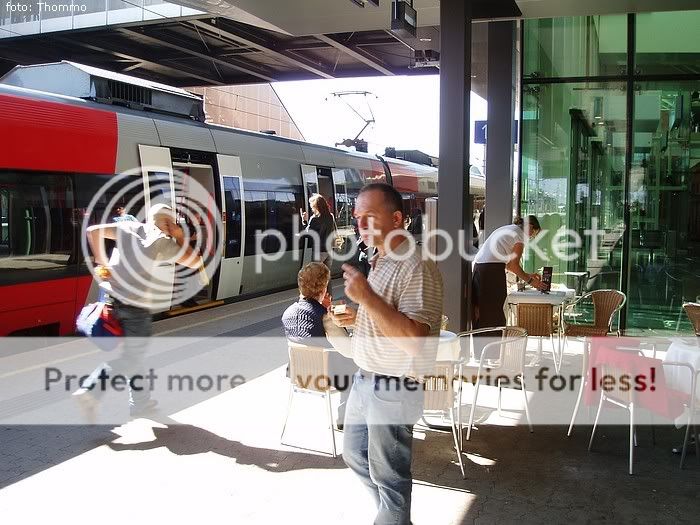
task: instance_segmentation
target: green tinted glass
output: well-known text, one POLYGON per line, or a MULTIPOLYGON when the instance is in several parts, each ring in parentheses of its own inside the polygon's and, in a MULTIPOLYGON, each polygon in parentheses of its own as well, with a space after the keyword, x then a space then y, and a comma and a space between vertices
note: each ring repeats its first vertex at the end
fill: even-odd
POLYGON ((700 74, 700 11, 685 11, 680 12, 644 13, 636 15, 636 42, 635 65, 636 72, 640 74, 700 74))
MULTIPOLYGON (((573 272, 590 272, 581 284, 584 289, 619 288, 622 250, 626 109, 626 96, 622 83, 585 83, 526 85, 523 101, 522 213, 537 215, 544 230, 538 244, 544 254, 530 253, 525 264, 531 272, 543 266, 554 266, 554 282, 576 284, 573 272), (580 246, 562 247, 562 237, 557 248, 556 235, 570 232, 582 242, 580 246), (596 241, 592 232, 595 223, 598 231, 596 241)), ((565 242, 573 243, 575 239, 570 238, 565 242)))
POLYGON ((627 15, 570 17, 565 18, 528 20, 524 21, 524 63, 523 72, 524 78, 600 76, 620 75, 625 73, 627 48, 627 15))
POLYGON ((631 168, 629 194, 631 209, 630 240, 630 273, 628 327, 642 331, 678 331, 690 333, 690 324, 682 308, 683 301, 696 302, 700 296, 700 80, 695 81, 646 83, 636 84, 635 96, 633 160, 631 168))

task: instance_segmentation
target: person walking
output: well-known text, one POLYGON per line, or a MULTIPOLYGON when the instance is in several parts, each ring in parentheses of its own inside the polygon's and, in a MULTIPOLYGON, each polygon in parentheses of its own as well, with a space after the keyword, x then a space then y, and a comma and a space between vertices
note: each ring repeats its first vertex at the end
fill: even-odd
POLYGON ((194 253, 185 240, 182 230, 175 222, 175 216, 171 207, 164 204, 156 204, 149 209, 146 223, 125 220, 114 223, 94 225, 87 228, 87 238, 98 272, 108 276, 99 286, 107 292, 115 317, 121 325, 125 339, 119 357, 96 368, 74 395, 91 421, 94 417, 100 398, 105 392, 97 384, 105 385, 111 373, 129 378, 129 400, 130 414, 135 417, 155 407, 156 402, 150 399, 150 389, 145 388, 144 360, 146 349, 145 338, 152 334, 152 309, 157 308, 157 289, 169 281, 158 271, 166 261, 201 270, 203 266, 202 258, 194 253), (105 240, 114 240, 116 245, 109 260, 105 252, 105 240))
POLYGON ((421 381, 435 361, 442 311, 443 288, 441 276, 434 262, 423 260, 406 237, 409 233, 404 230, 401 195, 390 185, 374 182, 362 188, 357 199, 354 212, 362 241, 377 249, 368 278, 350 264, 343 264, 346 296, 359 305, 357 310, 348 307, 343 314, 330 314, 338 326, 354 326, 351 349, 353 358, 360 370, 356 373, 346 410, 343 460, 371 493, 377 506, 376 524, 409 524, 412 490, 412 427, 422 414, 424 394, 421 381))

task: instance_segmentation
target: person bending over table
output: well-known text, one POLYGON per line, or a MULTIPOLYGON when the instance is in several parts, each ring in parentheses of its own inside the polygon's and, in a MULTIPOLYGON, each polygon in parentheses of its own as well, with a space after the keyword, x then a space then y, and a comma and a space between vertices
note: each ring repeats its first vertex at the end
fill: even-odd
POLYGON ((507 292, 505 270, 509 271, 536 289, 543 289, 544 285, 537 273, 527 273, 522 269, 521 260, 526 239, 532 239, 540 233, 541 228, 537 217, 531 215, 524 219, 518 217, 512 225, 507 225, 497 229, 489 236, 480 248, 475 258, 472 281, 473 329, 504 326, 506 322, 504 308, 507 292))

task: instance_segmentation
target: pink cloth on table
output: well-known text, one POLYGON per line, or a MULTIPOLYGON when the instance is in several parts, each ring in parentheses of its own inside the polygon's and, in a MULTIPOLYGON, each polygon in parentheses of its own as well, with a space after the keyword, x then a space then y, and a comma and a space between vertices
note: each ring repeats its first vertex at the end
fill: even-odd
MULTIPOLYGON (((619 350, 617 346, 627 348, 638 346, 639 341, 627 338, 622 340, 609 337, 596 337, 591 340, 591 353, 588 372, 588 379, 585 395, 586 404, 595 404, 599 402, 602 387, 603 365, 616 369, 623 375, 628 375, 630 387, 633 391, 635 404, 666 418, 673 419, 682 414, 684 409, 683 404, 689 402, 689 395, 667 387, 662 360, 642 356, 631 350, 619 350)), ((617 384, 621 377, 614 377, 617 384)))

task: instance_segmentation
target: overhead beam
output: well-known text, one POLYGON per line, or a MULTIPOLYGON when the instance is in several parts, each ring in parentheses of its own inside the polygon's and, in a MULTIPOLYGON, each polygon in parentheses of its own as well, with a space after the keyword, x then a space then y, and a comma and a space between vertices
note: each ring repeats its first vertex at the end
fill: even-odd
POLYGON ((389 76, 393 76, 394 73, 379 63, 377 59, 365 51, 353 45, 347 45, 340 42, 330 36, 322 34, 318 34, 314 37, 336 49, 337 49, 383 74, 389 76))
POLYGON ((190 77, 195 78, 209 84, 218 85, 226 85, 226 82, 203 75, 184 66, 173 67, 159 62, 155 62, 144 57, 138 55, 132 51, 126 52, 113 49, 82 41, 75 38, 60 37, 56 35, 51 35, 52 39, 71 46, 77 46, 94 51, 117 57, 139 62, 170 71, 176 76, 182 76, 183 73, 190 77))
MULTIPOLYGON (((304 58, 292 56, 287 52, 281 52, 274 49, 267 45, 256 42, 245 37, 228 31, 216 25, 212 25, 208 23, 198 20, 193 20, 188 23, 199 28, 211 35, 225 41, 225 39, 252 47, 268 55, 293 66, 310 72, 322 78, 329 79, 336 78, 323 66, 304 58)), ((218 18, 217 23, 222 24, 222 20, 218 18)))
POLYGON ((117 28, 116 31, 122 34, 129 36, 137 35, 139 39, 158 45, 160 45, 180 52, 186 55, 211 61, 212 62, 258 78, 266 82, 274 82, 278 80, 273 77, 259 72, 249 67, 245 67, 229 60, 225 60, 208 54, 199 52, 190 47, 179 44, 162 36, 154 36, 144 33, 142 28, 140 31, 128 28, 117 28))

